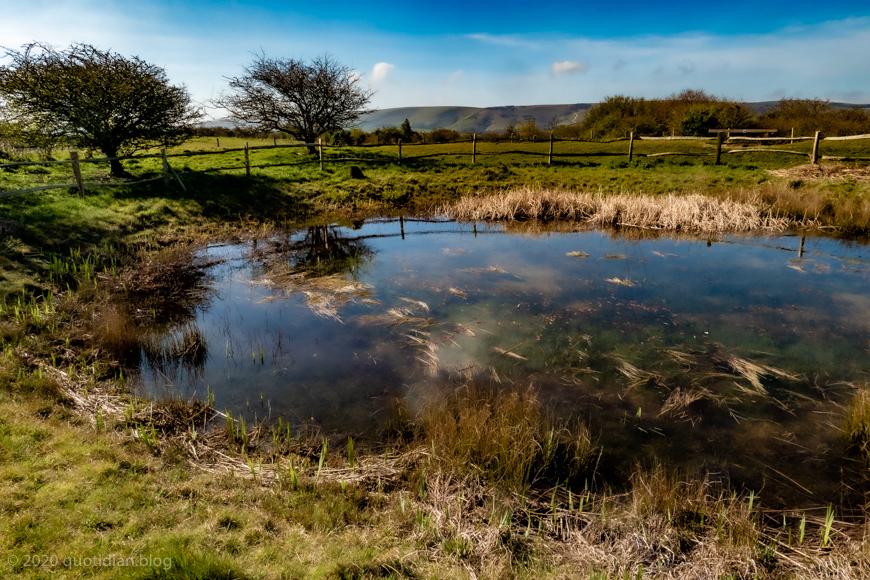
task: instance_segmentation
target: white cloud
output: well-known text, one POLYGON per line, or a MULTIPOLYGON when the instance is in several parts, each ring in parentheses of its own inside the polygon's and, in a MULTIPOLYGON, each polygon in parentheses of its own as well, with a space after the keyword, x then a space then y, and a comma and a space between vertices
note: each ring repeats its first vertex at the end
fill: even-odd
POLYGON ((469 34, 467 37, 482 43, 497 46, 521 48, 536 50, 542 47, 540 43, 532 41, 512 35, 499 35, 483 33, 469 34))
POLYGON ((589 68, 587 64, 574 61, 564 60, 566 61, 553 62, 551 66, 551 75, 555 76, 559 74, 568 74, 585 73, 589 68))
POLYGON ((463 71, 461 70, 457 70, 451 74, 445 79, 444 84, 447 86, 453 86, 459 83, 462 79, 463 71))
POLYGON ((395 68, 395 65, 385 62, 380 62, 373 66, 372 73, 372 78, 377 81, 384 80, 387 76, 390 71, 395 68))

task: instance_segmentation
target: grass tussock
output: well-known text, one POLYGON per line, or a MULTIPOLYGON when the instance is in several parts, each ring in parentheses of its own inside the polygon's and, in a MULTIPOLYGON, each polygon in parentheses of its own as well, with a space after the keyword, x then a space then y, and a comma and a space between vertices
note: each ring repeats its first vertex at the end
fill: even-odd
POLYGON ((596 455, 588 428, 582 423, 557 423, 545 415, 534 389, 492 387, 475 382, 470 382, 442 393, 425 405, 419 419, 425 445, 433 450, 434 455, 448 467, 457 472, 473 472, 490 484, 522 491, 542 479, 555 479, 561 475, 563 483, 585 473, 596 455))
POLYGON ((870 466, 870 389, 866 385, 857 391, 850 404, 847 408, 844 426, 844 434, 849 444, 859 451, 866 463, 870 466))
POLYGON ((796 225, 795 220, 777 215, 765 209, 758 203, 734 201, 701 195, 678 195, 656 196, 641 194, 606 195, 574 192, 556 189, 522 187, 492 194, 467 196, 440 210, 442 214, 460 220, 573 220, 601 226, 605 225, 694 232, 713 232, 766 230, 781 231, 796 225))

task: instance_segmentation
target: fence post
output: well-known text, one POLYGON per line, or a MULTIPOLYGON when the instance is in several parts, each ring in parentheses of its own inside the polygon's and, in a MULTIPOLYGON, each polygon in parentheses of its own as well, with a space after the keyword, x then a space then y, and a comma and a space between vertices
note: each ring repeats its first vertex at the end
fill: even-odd
POLYGON ((401 166, 402 156, 402 140, 398 138, 398 161, 401 166))
POLYGON ((553 135, 553 132, 551 132, 550 137, 549 146, 548 161, 548 165, 552 164, 553 146, 554 139, 553 135))
POLYGON ((724 133, 720 131, 717 135, 717 141, 715 161, 714 165, 719 165, 721 158, 721 151, 724 138, 723 139, 724 133))
POLYGON ((472 156, 472 164, 476 163, 476 133, 473 134, 472 143, 473 147, 472 156))
POLYGON ((220 148, 220 145, 219 138, 216 138, 217 144, 217 148, 220 148))
POLYGON ((72 162, 73 170, 79 192, 79 197, 83 198, 85 196, 85 192, 82 179, 79 161, 79 156, 77 151, 70 151, 70 158, 72 162))
POLYGON ((245 160, 246 176, 249 177, 251 176, 250 167, 248 142, 246 142, 245 147, 245 160))
POLYGON ((628 161, 631 162, 633 158, 633 149, 634 133, 630 131, 629 138, 629 144, 628 161))
POLYGON ((277 146, 277 140, 276 136, 273 136, 273 146, 277 146))
POLYGON ((793 144, 794 134, 794 127, 792 127, 791 130, 791 139, 790 144, 793 144))
POLYGON ((167 161, 165 149, 161 149, 162 164, 164 181, 164 185, 168 188, 170 185, 170 178, 168 161, 167 161))
POLYGON ((815 134, 813 147, 811 160, 811 164, 813 165, 817 164, 818 158, 818 148, 820 136, 820 131, 816 131, 815 134))
POLYGON ((323 151, 322 138, 318 138, 318 143, 317 141, 318 146, 319 160, 320 167, 320 171, 323 171, 323 151))

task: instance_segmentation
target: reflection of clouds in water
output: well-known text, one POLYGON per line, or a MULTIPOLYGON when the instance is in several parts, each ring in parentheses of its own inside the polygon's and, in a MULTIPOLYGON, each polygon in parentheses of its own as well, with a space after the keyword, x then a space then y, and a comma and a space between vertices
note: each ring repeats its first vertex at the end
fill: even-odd
POLYGON ((860 325, 865 330, 870 330, 870 296, 864 294, 848 293, 839 292, 831 295, 832 301, 839 306, 841 310, 839 318, 840 323, 853 327, 860 325))

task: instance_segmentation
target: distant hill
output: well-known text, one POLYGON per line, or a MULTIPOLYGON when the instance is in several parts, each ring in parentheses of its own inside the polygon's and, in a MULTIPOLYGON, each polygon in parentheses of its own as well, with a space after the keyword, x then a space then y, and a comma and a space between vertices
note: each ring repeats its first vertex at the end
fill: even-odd
POLYGON ((569 124, 580 121, 592 104, 568 104, 517 106, 505 106, 481 108, 465 107, 408 107, 383 109, 361 117, 358 127, 366 131, 371 131, 384 126, 398 126, 407 118, 414 130, 423 131, 438 128, 445 128, 463 132, 483 132, 502 131, 509 124, 518 124, 529 119, 535 119, 540 128, 546 127, 554 117, 557 124, 569 124))
MULTIPOLYGON (((557 125, 566 125, 582 121, 585 114, 593 104, 589 103, 540 105, 522 106, 503 106, 482 108, 453 106, 431 107, 407 107, 382 109, 361 117, 356 126, 364 131, 373 131, 381 127, 390 126, 398 127, 407 118, 415 131, 425 131, 437 128, 445 128, 467 133, 473 132, 480 133, 502 131, 509 124, 516 125, 529 119, 535 119, 539 127, 544 128, 554 119, 557 125)), ((755 114, 762 114, 776 105, 778 101, 746 103, 755 114)), ((229 119, 218 119, 201 124, 205 127, 235 127, 236 123, 229 119)), ((860 107, 870 109, 870 104, 861 105, 834 102, 830 104, 836 108, 860 107)))

